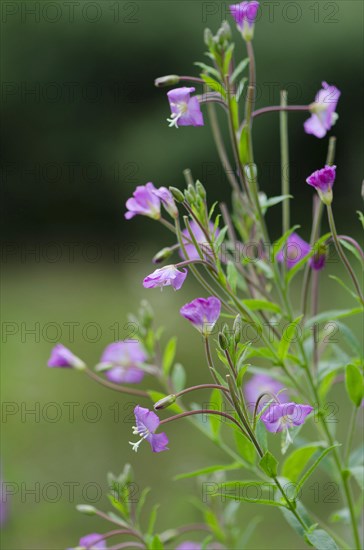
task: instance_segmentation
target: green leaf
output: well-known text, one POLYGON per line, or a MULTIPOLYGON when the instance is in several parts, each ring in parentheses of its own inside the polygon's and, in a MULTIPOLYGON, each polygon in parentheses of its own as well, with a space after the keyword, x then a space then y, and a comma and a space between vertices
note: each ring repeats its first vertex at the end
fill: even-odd
POLYGON ((224 537, 224 532, 220 527, 218 518, 212 510, 208 508, 205 508, 204 513, 204 515, 205 523, 210 527, 211 531, 218 540, 224 540, 225 536, 224 537))
POLYGON ((245 77, 243 78, 242 78, 238 85, 235 97, 236 97, 236 101, 239 102, 241 95, 244 89, 246 83, 248 79, 245 77))
POLYGON ((212 75, 212 76, 218 80, 220 80, 220 73, 214 68, 204 63, 200 62, 196 62, 193 64, 199 67, 208 74, 212 75))
POLYGON ((318 466, 319 464, 328 453, 336 447, 337 447, 341 446, 338 444, 336 444, 329 447, 324 450, 313 464, 305 473, 301 479, 297 482, 293 499, 296 499, 300 492, 300 491, 304 484, 318 466))
MULTIPOLYGON (((222 391, 218 390, 219 389, 214 389, 211 394, 210 398, 209 407, 210 408, 217 411, 222 411, 223 399, 222 391)), ((222 426, 222 418, 217 415, 209 415, 209 421, 211 428, 212 433, 215 439, 217 439, 222 426)))
POLYGON ((335 320, 347 317, 361 313, 363 313, 363 307, 356 307, 356 308, 341 310, 330 310, 319 314, 307 320, 305 324, 305 328, 309 328, 316 324, 324 323, 326 322, 335 320))
POLYGON ((258 422, 256 428, 256 437, 260 446, 264 451, 266 450, 268 445, 267 440, 267 431, 263 422, 258 422))
POLYGON ((360 407, 364 394, 364 383, 363 376, 358 367, 352 364, 348 364, 346 368, 345 380, 346 388, 349 397, 356 407, 360 407))
POLYGON ((250 498, 239 495, 235 495, 222 493, 217 493, 211 496, 219 496, 237 501, 241 501, 245 502, 252 503, 267 505, 275 507, 281 507, 285 508, 285 504, 282 503, 282 502, 269 499, 262 499, 264 498, 254 499, 250 498))
POLYGON ((227 266, 227 279, 230 286, 234 294, 236 293, 237 284, 238 278, 238 273, 234 263, 230 260, 229 259, 227 266))
POLYGON ((249 152, 249 129, 248 125, 244 125, 241 132, 239 142, 239 153, 241 161, 244 165, 248 163, 250 159, 249 152))
POLYGON ((300 323, 303 317, 303 315, 298 316, 293 322, 288 324, 283 331, 282 338, 279 344, 278 349, 278 354, 279 358, 283 361, 287 356, 290 346, 292 342, 293 338, 298 338, 296 329, 300 323))
POLYGON ((309 543, 313 545, 315 549, 320 550, 339 550, 339 548, 334 540, 327 532, 322 529, 315 529, 314 531, 305 533, 305 537, 309 543))
POLYGON ((165 348, 163 356, 162 363, 163 372, 164 376, 168 376, 174 360, 176 351, 177 338, 173 336, 168 342, 165 348))
POLYGON ((138 523, 140 521, 140 517, 147 497, 151 489, 148 487, 147 487, 143 489, 140 495, 136 508, 136 519, 138 523))
POLYGON ((249 59, 248 57, 244 59, 237 65, 230 78, 230 83, 233 84, 241 73, 242 73, 249 63, 249 59))
POLYGON ((185 388, 186 376, 184 367, 181 364, 177 363, 174 366, 172 373, 172 380, 173 386, 176 392, 178 392, 185 388))
POLYGON ((256 458, 256 451, 253 443, 249 440, 244 435, 237 431, 235 431, 234 434, 235 441, 237 450, 240 456, 249 464, 254 465, 256 458))
POLYGON ((190 472, 179 474, 173 478, 174 481, 196 477, 206 475, 214 472, 221 471, 227 471, 234 470, 242 468, 242 463, 236 462, 231 464, 225 465, 214 465, 190 472))
POLYGON ((233 53, 235 45, 232 42, 225 53, 223 67, 223 74, 226 75, 229 73, 229 69, 233 53))
POLYGON ((154 535, 154 536, 148 545, 148 550, 164 550, 164 547, 158 535, 154 535))
MULTIPOLYGON (((304 536, 305 532, 301 524, 297 519, 290 509, 284 508, 283 507, 280 509, 284 517, 287 522, 293 529, 297 533, 301 536, 304 536)), ((309 517, 305 508, 300 501, 295 502, 296 509, 300 516, 303 520, 307 526, 311 526, 312 522, 311 518, 309 517)))
POLYGON ((351 244, 345 240, 339 238, 339 240, 342 246, 348 250, 358 259, 360 263, 363 263, 363 260, 359 252, 356 247, 351 244))
POLYGON ((282 195, 269 198, 264 198, 261 202, 261 207, 263 211, 284 201, 293 198, 293 196, 291 195, 285 194, 287 195, 282 195))
POLYGON ((218 236, 214 242, 214 250, 215 250, 217 254, 224 241, 228 228, 226 225, 220 232, 218 236))
POLYGON ((148 526, 147 533, 148 535, 152 535, 154 531, 156 521, 159 507, 161 505, 157 504, 153 506, 150 516, 148 526))
POLYGON ((361 359, 364 355, 364 351, 362 346, 356 337, 351 329, 346 325, 336 320, 335 324, 340 333, 344 338, 351 349, 356 352, 357 356, 361 359))
POLYGON ((289 479, 293 482, 297 481, 301 473, 306 466, 310 459, 318 449, 322 448, 326 444, 320 442, 318 443, 313 443, 297 449, 290 454, 286 459, 283 465, 282 470, 282 476, 289 479))
POLYGON ((252 310, 263 310, 272 311, 276 313, 280 313, 281 311, 280 307, 276 304, 272 302, 270 302, 266 300, 250 299, 245 299, 247 300, 243 300, 243 303, 252 310))
POLYGON ((202 73, 200 76, 204 81, 210 89, 221 94, 224 99, 226 98, 226 93, 223 85, 219 82, 209 75, 206 75, 202 73))
POLYGON ((260 458, 259 465, 264 472, 270 477, 274 478, 277 474, 277 470, 278 462, 274 456, 268 451, 267 450, 261 459, 260 458))
POLYGON ((341 286, 357 301, 359 301, 357 294, 353 291, 338 277, 333 275, 329 275, 329 278, 336 281, 341 286))

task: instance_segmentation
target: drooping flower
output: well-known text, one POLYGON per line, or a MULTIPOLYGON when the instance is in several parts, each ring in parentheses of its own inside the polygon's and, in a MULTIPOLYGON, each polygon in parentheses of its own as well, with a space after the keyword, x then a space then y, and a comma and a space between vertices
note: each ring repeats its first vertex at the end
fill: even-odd
POLYGON ((189 126, 203 126, 204 124, 203 115, 201 111, 200 104, 197 97, 190 95, 195 91, 195 87, 183 87, 170 90, 167 94, 171 110, 171 117, 167 119, 170 127, 189 126))
POLYGON ((237 26, 243 37, 247 41, 252 40, 254 33, 254 25, 257 15, 259 7, 259 2, 254 0, 252 1, 244 1, 238 4, 232 5, 229 7, 231 14, 235 20, 237 24, 237 26))
POLYGON ((160 219, 160 209, 161 205, 160 200, 156 193, 157 189, 150 181, 146 185, 137 187, 133 194, 133 197, 128 199, 126 203, 126 207, 128 210, 125 214, 125 218, 129 220, 130 219, 137 215, 142 215, 150 217, 154 219, 160 219))
POLYGON ((154 193, 162 203, 167 212, 174 218, 178 217, 178 210, 171 192, 165 187, 160 187, 159 189, 155 189, 154 193))
POLYGON ((176 547, 176 550, 200 550, 202 549, 202 545, 198 543, 191 541, 185 541, 176 547))
POLYGON ((288 269, 293 267, 305 256, 309 253, 311 249, 310 244, 305 241, 296 233, 292 233, 288 238, 285 246, 278 253, 276 257, 278 262, 285 262, 288 269))
MULTIPOLYGON (((247 404, 253 410, 260 395, 266 392, 270 394, 277 395, 279 392, 279 400, 283 403, 290 401, 288 395, 283 391, 283 386, 280 382, 265 374, 254 374, 244 386, 244 391, 247 404)), ((259 412, 271 399, 269 395, 265 395, 260 401, 258 408, 259 412)))
POLYGON ((327 251, 326 246, 322 245, 316 249, 314 254, 310 259, 309 264, 311 268, 317 271, 318 271, 324 268, 326 263, 326 259, 327 251))
POLYGON ((181 315, 191 322, 194 327, 206 337, 211 333, 220 315, 221 307, 221 303, 219 299, 213 296, 206 298, 196 298, 191 302, 184 305, 180 310, 181 315))
POLYGON ((280 432, 286 429, 301 425, 305 422, 306 416, 314 410, 310 405, 303 405, 292 402, 279 404, 277 403, 270 404, 260 417, 269 432, 275 433, 280 432))
MULTIPOLYGON (((290 269, 296 265, 299 261, 311 252, 311 245, 305 241, 296 233, 292 233, 288 238, 286 243, 276 256, 277 262, 285 262, 288 269, 290 269)), ((316 250, 313 256, 309 260, 309 266, 315 270, 320 270, 324 268, 326 260, 326 251, 325 247, 321 247, 316 250)))
POLYGON ((102 539, 102 535, 101 535, 97 533, 92 533, 81 538, 79 542, 79 549, 82 550, 87 548, 87 550, 107 550, 106 542, 102 539))
MULTIPOLYGON (((205 259, 209 257, 213 254, 211 247, 206 236, 204 232, 199 225, 193 219, 190 223, 191 230, 202 252, 205 259)), ((200 258, 199 254, 195 246, 191 241, 190 235, 187 229, 183 229, 182 232, 183 238, 183 242, 188 258, 192 260, 196 260, 200 258)), ((211 236, 213 236, 214 226, 210 221, 209 226, 209 232, 211 236)), ((180 256, 184 259, 186 259, 182 249, 180 247, 180 256)), ((220 232, 217 227, 214 237, 216 238, 220 232)))
POLYGON ((133 451, 137 452, 139 446, 143 440, 147 440, 150 444, 153 452, 161 452, 167 450, 168 440, 166 433, 155 433, 160 423, 158 416, 152 411, 137 405, 134 410, 134 413, 136 421, 136 426, 133 427, 133 434, 141 436, 141 439, 135 443, 129 442, 132 446, 133 451))
POLYGON ((97 370, 105 371, 106 377, 111 381, 118 384, 127 383, 140 383, 144 376, 145 372, 140 366, 146 361, 147 357, 143 349, 138 341, 132 342, 119 341, 111 344, 106 347, 103 353, 99 364, 97 370))
POLYGON ((182 286, 187 276, 187 269, 183 269, 183 271, 179 271, 176 266, 171 264, 163 267, 156 270, 145 278, 142 285, 146 288, 152 288, 168 286, 173 286, 174 290, 179 290, 182 286))
POLYGON ((322 82, 322 89, 317 94, 314 102, 310 106, 311 117, 304 122, 304 128, 306 133, 311 134, 319 138, 321 138, 325 136, 327 132, 335 123, 338 117, 337 113, 335 111, 341 93, 335 86, 331 85, 326 82, 322 82))
POLYGON ((48 362, 48 367, 52 367, 73 368, 80 370, 84 369, 86 366, 84 362, 79 358, 72 353, 68 348, 61 344, 57 344, 51 351, 51 355, 48 362))
POLYGON ((336 176, 336 166, 324 165, 326 166, 322 169, 317 170, 310 175, 306 180, 307 183, 316 189, 323 203, 328 205, 331 204, 333 198, 332 189, 336 176))

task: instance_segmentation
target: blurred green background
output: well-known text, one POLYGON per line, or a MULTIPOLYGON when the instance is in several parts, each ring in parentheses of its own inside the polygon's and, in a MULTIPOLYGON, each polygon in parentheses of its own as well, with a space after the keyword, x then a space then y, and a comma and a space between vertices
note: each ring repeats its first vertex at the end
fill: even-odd
MULTIPOLYGON (((104 524, 76 513, 75 504, 96 499, 98 507, 106 506, 106 471, 120 472, 126 461, 133 461, 139 486, 152 485, 152 500, 161 502, 160 527, 165 528, 200 519, 185 495, 201 489, 192 482, 170 482, 178 472, 224 461, 224 456, 189 425, 181 423, 169 430, 171 452, 153 456, 146 447, 134 456, 128 443, 131 431, 130 411, 134 403, 90 382, 77 373, 46 369, 46 364, 53 342, 60 340, 92 365, 98 361, 104 346, 114 340, 117 326, 123 339, 127 311, 135 310, 142 298, 148 298, 154 306, 158 323, 167 325, 168 335, 179 334, 178 358, 186 367, 190 383, 206 381, 201 341, 178 315, 178 307, 200 292, 190 278, 180 293, 143 290, 140 280, 152 270, 151 255, 170 242, 170 237, 149 219, 124 220, 124 203, 136 186, 152 180, 156 185, 183 186, 182 170, 188 167, 207 187, 210 201, 229 200, 230 192, 218 162, 208 127, 169 129, 166 120, 169 112, 164 90, 154 89, 153 78, 166 74, 198 74, 192 62, 204 59, 203 29, 208 26, 215 32, 226 15, 228 3, 189 1, 139 1, 59 2, 2 2, 2 206, 2 387, 3 415, 1 456, 5 481, 14 483, 8 521, 1 535, 3 550, 60 549, 76 544, 81 534, 104 529, 104 524), (70 420, 68 403, 75 403, 74 422, 70 420)), ((360 207, 361 158, 363 139, 360 111, 362 104, 362 2, 348 0, 335 2, 262 2, 262 16, 256 28, 255 48, 258 71, 258 107, 279 102, 279 89, 287 86, 292 103, 311 103, 323 79, 342 89, 336 128, 338 176, 334 204, 340 233, 349 232, 357 236, 360 229, 354 211, 360 207)), ((301 236, 309 238, 312 191, 304 184, 305 177, 324 163, 328 143, 303 133, 303 116, 298 113, 289 116, 292 171, 292 220, 302 225, 301 236)), ((254 131, 256 156, 263 190, 270 196, 279 194, 279 148, 278 117, 274 114, 257 120, 254 131)), ((290 531, 277 511, 242 506, 241 521, 246 523, 256 514, 267 517, 267 527, 257 529, 249 548, 302 548, 302 542, 290 531)), ((323 273, 321 307, 346 307, 346 296, 338 296, 336 284, 323 273)), ((338 432, 344 434, 349 412, 347 399, 336 388, 331 399, 340 401, 338 432)), ((338 504, 324 503, 322 497, 313 507, 325 517, 344 503, 340 494, 338 504)), ((280 207, 269 215, 274 238, 280 234, 280 207)), ((360 337, 363 325, 357 320, 350 325, 360 337)), ((237 35, 237 55, 246 55, 237 35)), ((338 265, 330 264, 330 272, 340 272, 338 265)))

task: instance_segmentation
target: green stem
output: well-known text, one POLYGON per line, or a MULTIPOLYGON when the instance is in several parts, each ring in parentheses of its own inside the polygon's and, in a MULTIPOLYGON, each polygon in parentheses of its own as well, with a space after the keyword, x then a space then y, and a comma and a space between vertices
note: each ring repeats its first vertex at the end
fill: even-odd
MULTIPOLYGON (((280 133, 281 155, 281 195, 289 195, 290 191, 289 170, 289 155, 288 132, 288 117, 286 111, 282 110, 280 113, 280 133)), ((289 230, 290 226, 290 204, 288 198, 282 202, 283 232, 283 234, 289 230)), ((281 92, 281 107, 283 108, 287 106, 287 91, 283 90, 281 92)))
MULTIPOLYGON (((320 233, 321 220, 323 213, 324 205, 317 195, 314 195, 313 202, 314 206, 313 210, 314 214, 313 219, 313 225, 311 233, 310 244, 312 248, 319 237, 320 233)), ((308 291, 311 273, 311 269, 309 264, 307 261, 305 268, 303 281, 302 304, 302 311, 304 315, 306 315, 308 291)), ((336 147, 336 139, 333 135, 329 140, 329 142, 326 160, 326 164, 332 166, 334 163, 336 147)))
POLYGON ((362 294, 361 289, 354 272, 349 262, 346 257, 338 238, 335 223, 332 209, 331 205, 327 205, 328 218, 329 222, 330 228, 336 249, 340 258, 347 270, 352 280, 358 295, 363 305, 364 303, 364 298, 362 294))
POLYGON ((145 391, 118 385, 103 379, 96 374, 92 371, 87 368, 83 370, 87 375, 95 381, 104 386, 108 388, 118 392, 127 394, 142 397, 149 397, 149 394, 145 391))
POLYGON ((215 143, 220 159, 222 165, 225 170, 226 175, 233 189, 237 194, 241 194, 240 188, 235 176, 228 157, 221 134, 215 109, 214 105, 209 103, 207 106, 208 115, 209 115, 212 132, 215 143))
POLYGON ((356 422, 358 411, 358 407, 354 407, 353 411, 351 415, 347 438, 345 455, 344 462, 344 463, 347 469, 349 465, 350 452, 352 445, 356 422))

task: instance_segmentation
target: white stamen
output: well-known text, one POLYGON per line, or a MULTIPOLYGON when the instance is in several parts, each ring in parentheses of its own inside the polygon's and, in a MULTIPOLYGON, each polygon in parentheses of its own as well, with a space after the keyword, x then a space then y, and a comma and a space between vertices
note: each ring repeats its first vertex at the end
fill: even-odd
POLYGON ((146 439, 150 433, 150 432, 145 426, 144 429, 139 430, 137 426, 132 426, 133 435, 137 435, 141 436, 141 439, 135 443, 129 441, 129 444, 132 445, 132 451, 137 452, 140 445, 142 441, 146 439))

